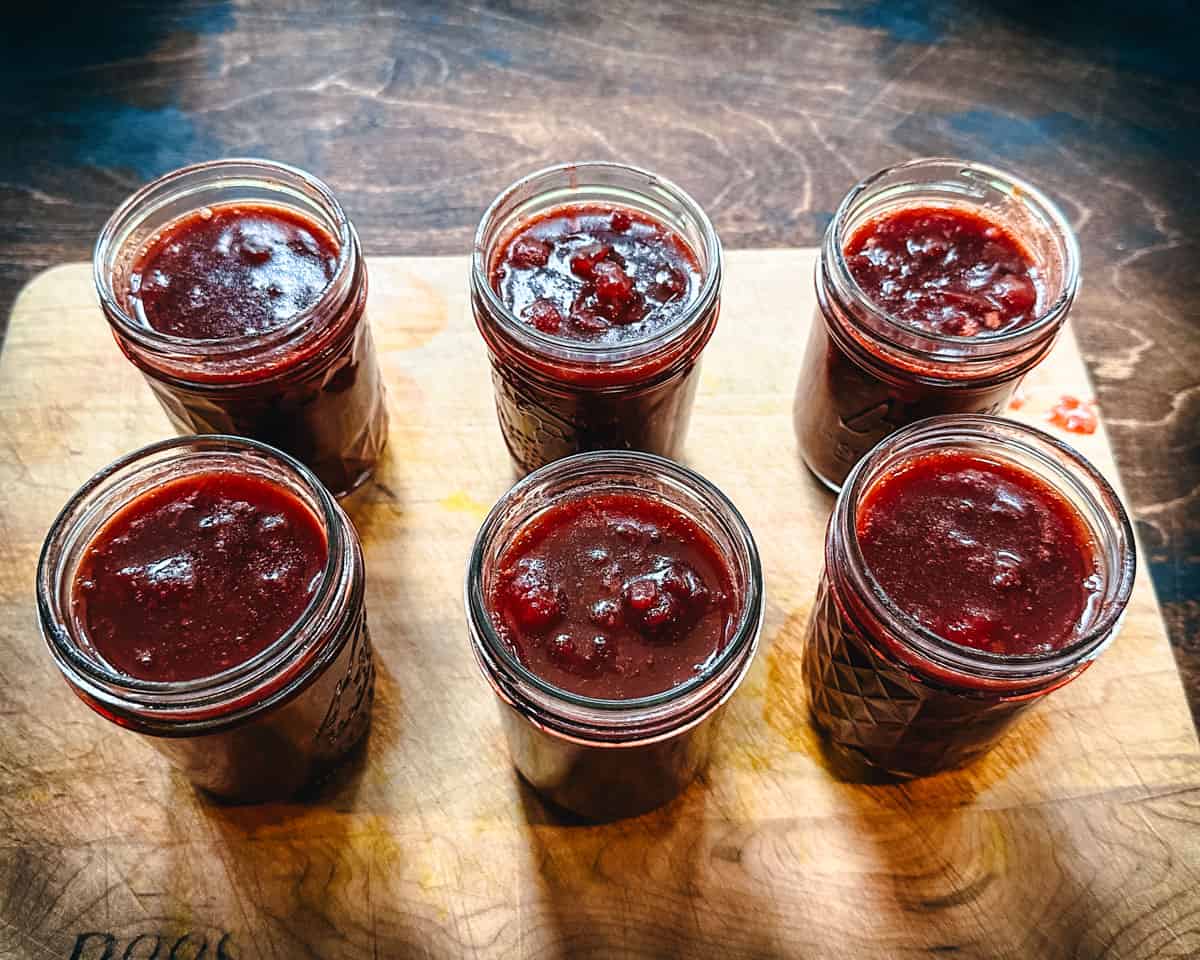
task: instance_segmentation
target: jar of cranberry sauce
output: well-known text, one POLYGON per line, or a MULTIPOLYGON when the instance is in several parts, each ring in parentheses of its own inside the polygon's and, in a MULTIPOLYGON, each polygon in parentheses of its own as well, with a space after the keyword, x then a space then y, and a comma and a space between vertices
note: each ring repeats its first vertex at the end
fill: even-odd
POLYGON ((677 795, 706 767, 723 708, 747 672, 757 648, 764 607, 762 571, 753 537, 735 507, 708 481, 673 462, 642 452, 581 453, 539 469, 512 488, 484 521, 471 554, 464 591, 471 641, 482 672, 496 693, 513 762, 520 775, 553 804, 592 820, 607 820, 648 811, 677 795))
POLYGON ((144 735, 196 785, 228 801, 287 799, 342 759, 367 731, 374 686, 372 647, 365 619, 363 558, 355 528, 324 486, 297 460, 256 442, 230 436, 182 437, 155 444, 116 461, 89 480, 67 504, 48 533, 37 572, 37 603, 43 637, 71 689, 102 718, 144 735))
POLYGON ((1114 637, 1134 583, 1135 557, 1132 529, 1116 494, 1097 471, 1073 449, 1033 428, 989 416, 946 416, 921 421, 889 436, 852 470, 835 506, 826 535, 825 563, 803 655, 803 673, 814 723, 838 751, 894 775, 921 775, 965 764, 987 751, 1023 710, 1080 674, 1114 637))
POLYGON ((349 492, 371 476, 387 439, 387 412, 371 331, 366 317, 367 275, 355 230, 327 185, 301 170, 269 161, 228 159, 182 168, 146 185, 121 205, 102 230, 94 254, 94 277, 101 304, 121 351, 140 369, 174 426, 182 433, 222 433, 246 436, 276 446, 307 464, 336 496, 349 492))
POLYGON ((694 200, 672 183, 645 171, 619 164, 594 162, 556 166, 528 176, 505 190, 484 214, 476 234, 471 280, 474 317, 489 351, 499 425, 518 471, 526 472, 573 453, 601 449, 636 449, 671 457, 681 451, 699 378, 699 359, 717 323, 722 270, 720 244, 710 221, 694 200))
POLYGON ((1079 282, 1077 242, 1062 213, 1037 189, 1010 175, 982 165, 950 159, 922 159, 885 169, 861 182, 844 198, 825 234, 816 268, 817 307, 795 396, 795 423, 802 455, 812 472, 833 490, 839 489, 852 466, 881 439, 904 425, 935 414, 1001 414, 1021 377, 1049 352, 1073 302, 1079 282))

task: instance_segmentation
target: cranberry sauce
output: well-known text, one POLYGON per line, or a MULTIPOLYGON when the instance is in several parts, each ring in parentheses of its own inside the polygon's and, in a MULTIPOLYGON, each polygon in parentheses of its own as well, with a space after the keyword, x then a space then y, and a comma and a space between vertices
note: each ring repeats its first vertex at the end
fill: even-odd
POLYGON ((574 498, 555 504, 520 531, 498 560, 498 573, 488 592, 487 602, 494 627, 527 669, 559 688, 600 699, 625 700, 659 693, 694 677, 728 642, 740 611, 730 568, 709 536, 684 514, 658 500, 634 493, 609 493, 574 498))
POLYGON ((795 400, 795 425, 805 463, 826 485, 839 489, 853 465, 890 432, 927 417, 948 414, 1000 414, 1020 379, 1052 347, 1057 326, 1038 332, 1046 294, 1041 270, 1022 241, 1007 228, 980 213, 961 207, 911 206, 883 213, 858 226, 842 247, 848 276, 838 280, 840 266, 826 250, 816 272, 819 306, 806 351, 795 400), (902 346, 870 322, 868 302, 913 332, 913 342, 902 346), (924 337, 947 335, 965 338, 952 349, 924 337), (1029 335, 1018 346, 996 338, 999 333, 1020 338, 1026 329, 1029 335))
POLYGON ((88 545, 75 575, 72 600, 74 616, 99 655, 113 668, 135 678, 156 681, 184 681, 210 676, 247 661, 281 637, 299 619, 318 588, 328 555, 324 531, 310 509, 282 487, 253 475, 212 472, 188 475, 141 494, 107 522, 88 545))
POLYGON ((160 333, 193 340, 223 339, 265 334, 284 325, 317 301, 337 271, 338 246, 334 238, 310 219, 281 207, 257 204, 233 203, 201 208, 171 223, 137 259, 129 280, 132 305, 139 319, 160 333))
POLYGON ((1021 242, 1001 225, 971 210, 949 207, 916 207, 899 209, 866 222, 854 232, 844 250, 851 275, 868 298, 893 319, 928 333, 961 336, 987 335, 1014 328, 1036 319, 1040 290, 1039 270, 1021 242))
POLYGON ((576 340, 610 344, 644 339, 677 320, 697 297, 702 281, 698 258, 679 235, 642 213, 620 207, 582 204, 556 207, 524 223, 497 250, 490 265, 491 285, 515 315, 542 332, 576 340))
POLYGON ((958 645, 1006 656, 1042 655, 1070 644, 1089 604, 1096 602, 1100 590, 1097 560, 1086 524, 1060 494, 1025 469, 965 452, 946 451, 914 458, 873 484, 859 506, 856 532, 866 566, 894 604, 935 634, 958 645))

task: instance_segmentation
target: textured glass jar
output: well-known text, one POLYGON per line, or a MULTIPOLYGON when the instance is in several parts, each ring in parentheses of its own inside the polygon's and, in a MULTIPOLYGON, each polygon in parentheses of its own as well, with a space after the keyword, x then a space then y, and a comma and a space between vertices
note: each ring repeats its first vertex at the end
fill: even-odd
POLYGON ((513 459, 522 474, 576 452, 605 449, 635 449, 672 457, 682 450, 699 378, 699 359, 718 321, 722 270, 721 248, 714 228, 699 205, 677 186, 651 173, 622 164, 591 162, 556 166, 533 174, 509 186, 486 211, 476 233, 471 274, 472 303, 476 322, 489 351, 499 425, 513 459), (489 282, 492 264, 501 246, 521 223, 561 205, 606 203, 632 209, 657 220, 680 236, 696 256, 703 281, 694 301, 675 321, 642 339, 614 345, 573 340, 540 332, 514 315, 489 282))
POLYGON ((803 673, 814 723, 839 751, 894 775, 915 776, 966 764, 990 749, 1023 710, 1080 674, 1116 635, 1133 586, 1136 561, 1133 534, 1122 504, 1104 478, 1072 448, 1031 427, 987 416, 947 416, 927 419, 890 435, 853 469, 836 503, 826 534, 825 563, 803 653, 803 673), (1020 466, 1048 483, 1076 509, 1092 535, 1102 585, 1097 602, 1088 606, 1071 642, 1048 653, 1009 657, 953 644, 926 629, 891 602, 864 562, 856 535, 859 503, 877 480, 913 457, 945 450, 964 451, 1020 466))
POLYGON ((365 574, 360 544, 353 525, 323 485, 299 462, 257 442, 226 436, 181 437, 148 446, 111 464, 88 481, 66 505, 47 534, 37 573, 37 605, 44 640, 71 689, 97 713, 118 725, 145 735, 196 785, 226 800, 251 801, 286 798, 340 760, 367 731, 374 686, 374 668, 364 603, 365 574), (280 638, 251 659, 210 677, 178 682, 143 681, 113 670, 97 653, 70 609, 74 579, 84 550, 107 521, 137 497, 160 484, 194 473, 226 472, 254 475, 286 490, 313 512, 325 534, 329 554, 319 587, 300 619, 280 638))
POLYGON ((1076 238, 1062 213, 1040 191, 1017 178, 984 165, 943 158, 916 160, 880 171, 855 186, 842 201, 824 235, 815 275, 817 303, 795 396, 794 417, 801 453, 811 471, 831 489, 838 490, 852 466, 888 433, 920 419, 943 414, 1001 414, 1022 376, 1048 354, 1067 316, 1079 285, 1079 253, 1076 238), (851 274, 843 249, 859 227, 871 219, 908 207, 938 207, 974 211, 1006 226, 1024 245, 1040 273, 1041 290, 1035 320, 1004 332, 964 337, 922 331, 892 319, 866 296, 851 274))
POLYGON ((366 315, 367 275, 356 232, 327 185, 309 174, 282 164, 256 159, 227 159, 194 165, 174 171, 140 189, 120 206, 102 230, 93 255, 94 278, 101 304, 120 349, 142 373, 176 429, 182 433, 219 433, 245 436, 276 446, 307 464, 336 496, 344 495, 372 474, 387 440, 387 410, 370 327, 366 315), (140 253, 176 220, 200 208, 239 202, 278 207, 314 222, 338 243, 338 258, 334 276, 317 300, 280 327, 263 334, 213 340, 188 339, 158 332, 137 317, 131 306, 129 278, 140 253))
POLYGON ((558 806, 590 819, 607 820, 639 813, 661 805, 683 790, 707 764, 723 708, 747 672, 757 649, 765 604, 761 567, 754 539, 738 511, 719 490, 694 472, 663 458, 641 453, 608 451, 576 455, 542 468, 518 483, 498 502, 482 525, 472 551, 465 584, 465 601, 472 645, 481 670, 497 695, 513 763, 527 782, 558 806), (485 602, 501 551, 519 529, 554 503, 568 498, 621 491, 654 497, 685 514, 709 534, 726 559, 742 601, 740 614, 726 646, 700 673, 680 685, 651 696, 627 700, 603 700, 575 694, 552 685, 525 668, 494 630, 485 602))

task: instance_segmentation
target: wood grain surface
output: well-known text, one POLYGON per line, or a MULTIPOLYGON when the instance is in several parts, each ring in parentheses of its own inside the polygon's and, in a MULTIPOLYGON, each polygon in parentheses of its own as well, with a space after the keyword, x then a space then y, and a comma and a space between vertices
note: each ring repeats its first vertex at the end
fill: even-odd
POLYGON ((949 154, 991 162, 1026 175, 1062 204, 1082 241, 1085 283, 1075 318, 1195 712, 1200 719, 1200 257, 1200 61, 1194 49, 1200 18, 1190 0, 1041 3, 1023 0, 753 0, 443 3, 426 0, 160 0, 156 2, 13 4, 0 35, 0 112, 8 131, 0 148, 0 325, 21 286, 43 268, 86 257, 105 218, 136 186, 180 164, 225 155, 265 155, 304 166, 331 182, 361 232, 368 255, 465 253, 483 207, 511 180, 544 164, 574 159, 620 159, 658 170, 695 193, 730 248, 814 245, 842 194, 859 178, 887 164, 920 155, 949 154))
MULTIPOLYGON (((20 296, 0 363, 0 509, 6 553, 0 581, 0 958, 226 958, 581 957, 887 958, 946 955, 977 960, 1200 956, 1200 751, 1144 568, 1121 634, 1091 670, 1032 710, 994 753, 969 769, 903 785, 843 783, 829 769, 807 720, 797 657, 819 574, 823 527, 832 502, 797 459, 790 404, 812 305, 810 251, 732 252, 720 327, 708 349, 685 460, 722 487, 743 510, 762 548, 768 603, 761 653, 730 708, 709 775, 663 810, 603 827, 558 821, 511 772, 494 701, 470 654, 460 591, 469 546, 483 514, 512 480, 495 419, 486 360, 467 308, 465 258, 373 259, 370 311, 390 396, 393 431, 379 478, 347 503, 366 545, 369 613, 380 672, 368 745, 326 788, 294 805, 222 807, 200 797, 139 737, 106 723, 70 695, 38 637, 31 593, 36 552, 57 509, 85 478, 119 454, 171 432, 140 376, 119 354, 95 305, 85 263, 46 272, 20 296)), ((1029 379, 1019 417, 1038 423, 1059 391, 1088 388, 1074 339, 1067 337, 1029 379)), ((1079 443, 1109 478, 1116 472, 1102 432, 1079 443)))

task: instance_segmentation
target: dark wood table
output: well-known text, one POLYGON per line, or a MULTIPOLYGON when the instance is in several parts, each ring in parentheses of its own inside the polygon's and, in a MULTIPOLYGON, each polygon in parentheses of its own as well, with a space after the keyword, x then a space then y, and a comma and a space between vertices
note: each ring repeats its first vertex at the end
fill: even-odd
POLYGON ((368 254, 464 253, 482 209, 499 189, 524 172, 564 159, 616 158, 654 169, 680 182, 706 206, 728 248, 814 245, 847 187, 876 168, 917 155, 948 154, 984 160, 1023 173, 1061 202, 1080 235, 1085 279, 1074 317, 1196 716, 1200 718, 1200 254, 1200 79, 1193 44, 1200 26, 1182 2, 1038 5, 867 0, 809 5, 761 2, 445 5, 435 2, 160 2, 34 5, 9 23, 0 64, 0 110, 8 123, 0 152, 0 316, 6 317, 20 286, 47 266, 88 257, 97 231, 116 204, 143 182, 183 163, 224 155, 264 155, 303 166, 329 181, 356 222, 368 254))

